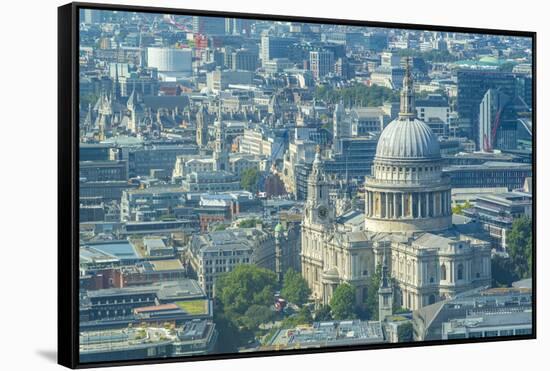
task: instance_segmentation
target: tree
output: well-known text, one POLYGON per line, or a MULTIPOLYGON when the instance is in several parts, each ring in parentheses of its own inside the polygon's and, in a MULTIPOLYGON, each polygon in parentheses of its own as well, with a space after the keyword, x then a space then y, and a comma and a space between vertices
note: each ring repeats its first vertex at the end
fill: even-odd
POLYGON ((423 52, 417 50, 407 49, 397 50, 396 53, 403 57, 407 56, 412 57, 419 57, 429 62, 436 62, 434 63, 443 62, 452 62, 457 60, 457 57, 446 50, 434 50, 423 52))
POLYGON ((315 321, 321 322, 324 321, 328 321, 332 320, 331 309, 329 305, 322 305, 315 311, 314 316, 315 321))
POLYGON ((281 296, 289 302, 299 305, 306 303, 311 293, 311 291, 307 284, 306 280, 297 272, 290 268, 285 274, 283 280, 283 286, 281 292, 281 296))
POLYGON ((260 171, 255 168, 250 168, 243 171, 241 175, 241 179, 240 184, 242 188, 250 192, 255 193, 258 191, 258 182, 260 178, 260 171))
POLYGON ((249 264, 242 264, 235 267, 233 271, 223 274, 216 279, 216 296, 228 318, 234 318, 237 323, 242 324, 243 317, 248 309, 254 305, 269 306, 273 304, 273 295, 277 287, 277 278, 275 272, 249 264))
POLYGON ((269 322, 274 319, 274 311, 270 307, 263 305, 251 305, 246 312, 243 320, 244 324, 248 329, 253 330, 257 329, 261 324, 269 322))
POLYGON ((375 273, 369 277, 367 288, 367 297, 365 301, 367 319, 371 320, 378 320, 378 306, 379 308, 378 299, 378 290, 380 285, 381 275, 381 264, 376 267, 375 273))
POLYGON ((514 282, 518 280, 519 278, 515 272, 512 263, 512 259, 496 255, 492 258, 491 263, 491 270, 492 282, 493 286, 498 287, 508 287, 514 282))
POLYGON ((218 341, 216 342, 217 352, 224 353, 236 353, 239 347, 245 345, 248 340, 254 336, 247 328, 240 328, 226 316, 218 304, 214 314, 214 320, 218 334, 218 341))
POLYGON ((452 213, 455 214, 462 214, 464 210, 472 207, 472 206, 469 201, 466 201, 466 202, 462 204, 458 204, 452 207, 452 213))
POLYGON ((334 291, 333 296, 330 302, 330 306, 332 310, 333 318, 337 320, 341 320, 352 319, 357 317, 356 310, 356 306, 355 287, 347 283, 341 283, 334 291))
POLYGON ((262 224, 262 222, 260 219, 254 218, 251 218, 242 220, 238 223, 238 227, 241 228, 250 228, 254 227, 258 224, 262 224))
POLYGON ((259 324, 270 321, 274 314, 269 308, 273 303, 273 294, 277 288, 276 274, 269 270, 248 264, 235 266, 233 271, 223 274, 216 279, 216 297, 214 315, 214 320, 220 335, 218 346, 218 352, 236 352, 238 347, 244 345, 254 338, 254 333, 259 324))
POLYGON ((222 231, 227 229, 227 225, 219 223, 221 224, 219 224, 214 225, 211 229, 211 231, 215 232, 218 231, 222 231))
POLYGON ((295 327, 299 325, 311 324, 313 321, 312 315, 310 310, 306 307, 302 307, 296 314, 291 316, 287 318, 283 321, 283 326, 284 328, 288 328, 295 327))
POLYGON ((400 324, 397 329, 398 341, 401 342, 408 342, 413 341, 413 327, 412 323, 407 321, 407 322, 400 324))
POLYGON ((340 89, 336 89, 326 86, 319 86, 316 90, 315 97, 330 104, 335 104, 342 101, 346 107, 359 106, 371 107, 376 106, 381 106, 384 102, 396 100, 399 98, 399 94, 388 88, 375 85, 369 86, 362 84, 356 84, 352 86, 340 89))
POLYGON ((511 231, 507 234, 507 252, 509 253, 514 273, 520 278, 528 278, 532 276, 532 219, 524 216, 517 219, 513 222, 511 231))

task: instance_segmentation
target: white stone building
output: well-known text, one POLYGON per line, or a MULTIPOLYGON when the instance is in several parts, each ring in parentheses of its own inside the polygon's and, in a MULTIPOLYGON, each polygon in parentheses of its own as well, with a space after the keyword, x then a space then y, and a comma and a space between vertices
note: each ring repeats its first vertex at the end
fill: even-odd
POLYGON ((324 173, 321 155, 317 153, 308 182, 308 194, 302 227, 302 272, 310 287, 314 298, 319 302, 328 303, 336 286, 345 281, 356 286, 357 303, 364 303, 368 294, 367 290, 369 279, 382 262, 382 256, 387 255, 390 275, 395 280, 394 299, 398 305, 414 310, 472 288, 491 284, 490 247, 488 242, 480 240, 465 232, 464 226, 452 225, 450 182, 448 177, 442 173, 442 161, 438 139, 428 126, 416 117, 411 73, 407 68, 403 84, 399 117, 385 127, 379 139, 371 176, 365 181, 365 216, 364 229, 351 228, 334 215, 334 208, 328 196, 329 183, 324 173))

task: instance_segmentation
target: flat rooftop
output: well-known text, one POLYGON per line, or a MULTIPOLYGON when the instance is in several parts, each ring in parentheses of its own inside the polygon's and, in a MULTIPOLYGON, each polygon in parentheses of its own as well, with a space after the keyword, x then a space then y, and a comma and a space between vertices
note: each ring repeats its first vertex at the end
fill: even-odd
POLYGON ((376 321, 370 321, 351 320, 343 321, 317 322, 310 326, 299 326, 294 328, 279 330, 273 337, 268 345, 275 347, 292 348, 320 347, 384 342, 384 336, 380 322, 376 321))

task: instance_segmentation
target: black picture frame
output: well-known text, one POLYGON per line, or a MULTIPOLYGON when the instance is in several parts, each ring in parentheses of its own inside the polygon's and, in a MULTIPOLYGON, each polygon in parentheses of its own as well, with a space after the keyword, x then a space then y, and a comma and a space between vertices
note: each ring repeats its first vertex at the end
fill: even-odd
POLYGON ((536 244, 537 190, 536 149, 537 99, 536 95, 537 49, 536 32, 434 25, 412 24, 309 17, 183 9, 76 2, 58 7, 58 278, 58 363, 69 368, 84 368, 228 359, 363 350, 457 344, 536 339, 537 335, 537 273, 536 244), (533 198, 533 263, 534 269, 532 279, 533 328, 531 335, 523 335, 413 342, 407 343, 391 343, 273 351, 261 351, 246 353, 201 355, 197 356, 84 363, 79 362, 78 330, 79 326, 78 288, 79 284, 78 186, 79 142, 77 126, 73 124, 78 121, 78 89, 79 9, 87 9, 152 13, 168 13, 178 15, 243 18, 248 19, 298 22, 420 30, 488 34, 531 38, 533 42, 532 86, 533 106, 532 126, 533 144, 532 158, 533 176, 532 188, 533 198))

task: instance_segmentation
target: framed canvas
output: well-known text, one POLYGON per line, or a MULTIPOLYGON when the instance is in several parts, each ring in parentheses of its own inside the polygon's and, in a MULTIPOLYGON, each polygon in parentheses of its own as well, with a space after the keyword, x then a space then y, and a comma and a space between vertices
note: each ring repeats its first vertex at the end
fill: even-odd
POLYGON ((528 339, 536 338, 536 36, 534 32, 255 14, 80 3, 72 3, 58 8, 59 201, 58 206, 58 363, 73 368, 188 361, 528 339))

